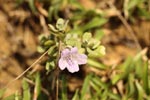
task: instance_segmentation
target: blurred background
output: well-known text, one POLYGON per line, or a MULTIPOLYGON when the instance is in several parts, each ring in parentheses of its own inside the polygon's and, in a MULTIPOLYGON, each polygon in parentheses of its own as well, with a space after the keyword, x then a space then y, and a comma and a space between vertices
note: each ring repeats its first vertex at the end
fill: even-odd
MULTIPOLYGON (((88 92, 84 97, 91 100, 117 100, 125 98, 121 100, 148 100, 150 97, 150 59, 149 61, 150 55, 150 0, 0 0, 0 88, 2 88, 8 83, 23 72, 26 69, 37 59, 38 59, 41 54, 37 52, 37 47, 39 44, 38 36, 42 34, 49 34, 48 24, 54 24, 58 18, 63 18, 69 20, 69 25, 70 29, 75 30, 80 33, 90 31, 94 36, 98 36, 101 44, 105 46, 106 50, 106 55, 96 60, 100 66, 107 68, 105 69, 99 67, 87 66, 83 66, 79 72, 74 74, 70 74, 66 71, 64 72, 68 80, 66 81, 67 92, 65 92, 67 96, 68 100, 71 100, 72 97, 76 96, 75 93, 81 94, 77 90, 81 90, 84 83, 84 79, 91 73, 96 77, 100 79, 103 84, 99 85, 99 82, 95 84, 96 89, 90 80, 88 86, 89 90, 97 94, 93 94, 88 92)), ((4 95, 6 97, 14 93, 18 90, 21 95, 22 87, 22 79, 18 79, 9 85, 4 95)), ((43 74, 45 69, 44 66, 40 60, 30 71, 32 73, 39 71, 41 75, 41 78, 48 76, 43 74)), ((45 85, 50 87, 49 82, 42 81, 43 89, 45 85)), ((33 90, 33 85, 29 82, 28 82, 31 87, 32 92, 33 90)), ((51 98, 52 94, 47 98, 51 98)), ((80 99, 73 99, 76 100, 82 100, 80 99)), ((59 100, 65 100, 64 98, 59 100)))

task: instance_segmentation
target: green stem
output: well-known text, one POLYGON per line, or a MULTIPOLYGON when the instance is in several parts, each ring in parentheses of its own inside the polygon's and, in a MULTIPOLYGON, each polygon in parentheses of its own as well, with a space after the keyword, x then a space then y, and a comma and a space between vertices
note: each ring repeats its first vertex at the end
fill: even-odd
POLYGON ((56 64, 55 62, 56 68, 55 72, 56 78, 56 100, 58 100, 59 88, 59 76, 60 70, 58 66, 58 62, 60 57, 61 49, 61 41, 59 41, 58 54, 56 60, 56 64))

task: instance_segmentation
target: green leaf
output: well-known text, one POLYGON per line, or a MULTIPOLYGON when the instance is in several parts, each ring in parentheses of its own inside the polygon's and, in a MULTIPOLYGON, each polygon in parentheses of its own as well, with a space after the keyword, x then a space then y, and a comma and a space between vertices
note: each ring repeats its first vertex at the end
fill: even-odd
POLYGON ((90 59, 89 57, 88 62, 88 64, 93 67, 101 69, 106 69, 106 67, 105 66, 94 59, 90 59))
POLYGON ((68 0, 68 1, 71 5, 72 7, 77 9, 84 10, 84 8, 81 4, 81 3, 76 0, 68 0))
POLYGON ((62 96, 62 100, 67 100, 67 85, 66 78, 63 74, 62 79, 62 90, 61 94, 62 96))
POLYGON ((103 25, 107 22, 107 19, 100 17, 94 17, 93 19, 84 26, 82 28, 83 31, 85 31, 93 28, 102 26, 103 25))
POLYGON ((130 73, 128 79, 128 83, 126 84, 128 84, 126 88, 127 88, 128 93, 128 97, 133 96, 135 91, 134 80, 135 82, 134 78, 134 74, 132 73, 130 73))
POLYGON ((94 35, 94 38, 98 40, 101 40, 104 35, 104 33, 102 29, 97 29, 94 35))
POLYGON ((28 84, 25 80, 24 78, 22 85, 23 85, 23 100, 31 100, 30 88, 28 84))
POLYGON ((120 70, 122 73, 123 74, 117 74, 113 76, 111 82, 113 83, 111 84, 115 84, 121 79, 123 79, 129 77, 128 74, 129 76, 129 72, 130 74, 133 69, 134 71, 134 66, 133 61, 131 57, 130 57, 126 59, 124 63, 119 66, 120 70))
POLYGON ((147 10, 147 9, 142 8, 138 7, 138 12, 139 16, 143 18, 150 19, 150 12, 148 11, 147 10))
POLYGON ((48 40, 43 44, 46 46, 50 46, 54 44, 54 41, 50 40, 48 40))
POLYGON ((87 42, 92 38, 92 34, 89 32, 85 32, 83 35, 83 42, 87 42))
POLYGON ((25 0, 15 0, 17 4, 17 6, 21 5, 24 1, 25 0))
POLYGON ((0 100, 2 98, 6 90, 7 89, 0 89, 0 100))
POLYGON ((37 50, 40 54, 41 53, 45 52, 45 49, 43 47, 39 46, 38 45, 37 50))
POLYGON ((144 62, 143 66, 144 64, 143 68, 143 72, 142 70, 143 74, 143 78, 142 76, 143 82, 143 87, 145 91, 147 94, 148 96, 150 92, 149 88, 150 89, 148 85, 149 83, 148 79, 149 81, 148 77, 149 79, 148 70, 148 61, 147 61, 145 62, 144 62))
POLYGON ((89 87, 90 81, 92 77, 92 74, 91 74, 87 76, 86 77, 83 84, 81 91, 81 100, 85 100, 85 97, 86 93, 90 92, 89 91, 89 87))
POLYGON ((140 4, 144 1, 142 0, 129 0, 127 8, 128 10, 132 9, 137 6, 139 5, 137 4, 140 4))
POLYGON ((95 51, 97 52, 99 56, 104 56, 106 54, 105 47, 103 46, 99 46, 95 51))
POLYGON ((59 18, 56 23, 56 28, 59 30, 64 30, 64 26, 65 22, 62 18, 59 18))
POLYGON ((46 65, 45 67, 48 72, 52 71, 55 67, 55 62, 53 61, 48 61, 47 60, 46 65))
POLYGON ((112 77, 111 81, 114 86, 122 77, 122 75, 120 74, 116 74, 116 75, 112 77))
POLYGON ((96 77, 92 78, 92 81, 101 88, 103 89, 107 89, 108 88, 108 84, 105 83, 101 81, 101 80, 98 76, 94 76, 96 77))
POLYGON ((60 31, 65 31, 66 27, 67 27, 68 21, 63 20, 65 19, 59 18, 56 23, 56 28, 60 31))
POLYGON ((15 94, 15 100, 21 100, 21 96, 19 95, 18 90, 15 94))
POLYGON ((87 48, 87 52, 89 53, 88 56, 91 57, 95 57, 93 58, 104 56, 105 54, 105 47, 103 46, 97 46, 99 47, 94 50, 89 49, 91 48, 87 48))
POLYGON ((88 40, 88 47, 92 49, 96 49, 100 44, 100 41, 94 38, 92 38, 88 40))
POLYGON ((143 100, 144 95, 144 91, 142 87, 137 80, 136 82, 135 80, 135 84, 137 88, 138 94, 138 96, 137 100, 143 100))
POLYGON ((108 93, 109 93, 107 89, 105 89, 102 93, 101 95, 102 99, 100 100, 108 100, 108 93))
POLYGON ((80 100, 79 97, 79 90, 77 89, 72 99, 73 100, 80 100))
POLYGON ((48 10, 48 19, 51 23, 53 17, 54 7, 52 6, 50 6, 48 10))
POLYGON ((141 58, 143 54, 143 51, 140 51, 134 58, 134 60, 133 58, 134 63, 138 62, 141 58))
POLYGON ((89 84, 93 87, 94 91, 95 89, 98 94, 99 92, 100 94, 101 90, 98 85, 93 82, 92 82, 89 84))
POLYGON ((34 100, 38 100, 37 99, 40 94, 41 90, 41 81, 40 74, 38 73, 36 73, 35 85, 34 92, 34 100))
POLYGON ((68 33, 65 38, 65 42, 67 46, 75 46, 79 48, 81 47, 81 42, 79 38, 78 34, 71 33, 73 34, 69 33, 68 33))
POLYGON ((35 0, 28 0, 30 8, 34 14, 35 13, 37 12, 34 2, 35 4, 35 0))
POLYGON ((133 65, 133 58, 129 57, 128 57, 123 64, 120 65, 120 68, 123 73, 122 76, 124 77, 128 77, 129 73, 133 70, 134 66, 133 65))
MULTIPOLYGON (((15 100, 15 94, 13 94, 3 99, 4 100, 15 100)), ((27 98, 26 100, 28 100, 27 98)))
POLYGON ((59 32, 53 25, 49 24, 48 24, 50 31, 55 32, 53 33, 58 33, 59 32))
POLYGON ((43 34, 42 34, 38 36, 38 40, 42 41, 43 42, 47 41, 46 40, 46 36, 43 34))
POLYGON ((115 94, 111 92, 108 93, 108 94, 110 98, 110 100, 121 100, 120 96, 117 94, 115 94))
POLYGON ((135 66, 136 66, 135 71, 136 76, 140 78, 142 78, 143 74, 143 67, 140 66, 143 66, 143 62, 140 58, 139 60, 132 64, 135 66))
POLYGON ((48 55, 52 56, 55 52, 57 49, 56 50, 56 45, 52 46, 51 46, 48 51, 48 55))
POLYGON ((45 67, 48 72, 50 71, 50 61, 49 63, 47 60, 46 65, 45 67))
MULTIPOLYGON (((69 46, 77 46, 78 45, 78 41, 75 39, 70 39, 66 41, 66 44, 69 46)), ((79 44, 80 44, 80 43, 79 42, 79 44)))
MULTIPOLYGON (((100 41, 96 39, 93 42, 94 45, 92 46, 92 49, 96 49, 98 47, 100 49, 103 47, 99 46, 100 45, 100 41), (99 46, 99 47, 98 46, 99 46)), ((103 48, 104 50, 105 48, 103 48)), ((99 51, 98 52, 99 52, 99 51)))

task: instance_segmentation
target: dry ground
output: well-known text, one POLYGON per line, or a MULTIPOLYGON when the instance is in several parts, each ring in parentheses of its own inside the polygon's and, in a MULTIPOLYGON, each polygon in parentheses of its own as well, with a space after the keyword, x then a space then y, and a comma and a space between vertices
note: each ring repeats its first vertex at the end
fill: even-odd
MULTIPOLYGON (((34 17, 33 16, 29 11, 24 9, 20 7, 16 9, 14 0, 0 0, 0 88, 3 88, 6 84, 12 80, 21 73, 37 59, 40 54, 38 54, 36 50, 36 46, 38 45, 38 41, 37 39, 38 35, 44 32, 44 27, 43 29, 41 24, 39 20, 36 19, 40 18, 40 16, 34 17)), ((120 21, 119 24, 112 19, 108 24, 104 26, 104 30, 105 34, 104 39, 103 37, 102 42, 105 46, 107 51, 106 55, 100 60, 107 65, 113 65, 117 64, 121 62, 128 56, 133 56, 135 55, 137 51, 137 47, 135 45, 133 38, 128 31, 120 21)), ((141 47, 143 48, 148 47, 149 49, 150 45, 150 21, 139 20, 134 24, 130 25, 134 32, 138 41, 139 41, 141 47)), ((10 85, 7 90, 6 95, 9 95, 13 93, 17 90, 20 90, 21 84, 21 80, 17 80, 10 85)), ((87 6, 89 4, 92 8, 94 5, 94 3, 91 3, 87 2, 87 6)), ((82 3, 85 0, 81 0, 82 3)), ((147 55, 150 57, 150 54, 147 55)))

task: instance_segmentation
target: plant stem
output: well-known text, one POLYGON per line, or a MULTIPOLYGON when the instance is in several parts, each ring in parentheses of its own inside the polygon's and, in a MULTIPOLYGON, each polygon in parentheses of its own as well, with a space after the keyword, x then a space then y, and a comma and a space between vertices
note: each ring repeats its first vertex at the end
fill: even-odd
POLYGON ((60 71, 58 66, 58 62, 60 57, 61 49, 62 48, 61 45, 61 41, 59 41, 58 54, 56 60, 56 67, 57 65, 56 71, 56 75, 55 73, 56 77, 56 100, 58 100, 59 90, 59 75, 60 71))

